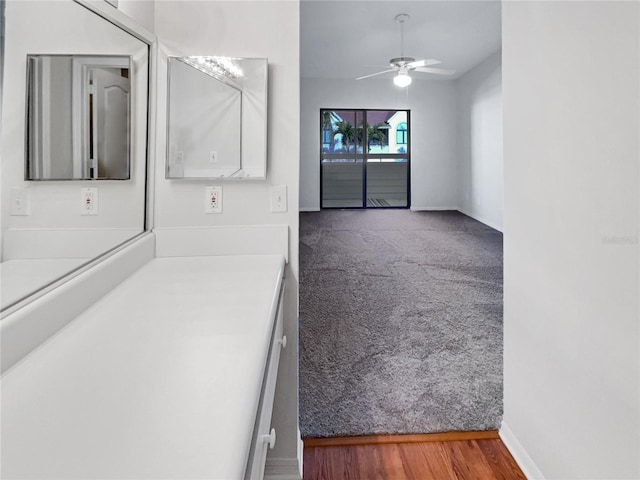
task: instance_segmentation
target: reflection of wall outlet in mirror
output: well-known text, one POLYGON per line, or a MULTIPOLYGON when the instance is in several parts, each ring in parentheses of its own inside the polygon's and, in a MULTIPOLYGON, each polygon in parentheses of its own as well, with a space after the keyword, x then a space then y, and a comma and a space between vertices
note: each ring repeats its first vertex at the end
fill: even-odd
POLYGON ((205 205, 204 212, 207 214, 218 213, 222 213, 222 186, 206 186, 205 189, 205 205))
POLYGON ((271 212, 277 212, 279 213, 287 211, 287 189, 286 185, 282 185, 278 186, 270 186, 270 202, 271 212))
POLYGON ((81 189, 81 215, 98 215, 98 188, 94 187, 87 187, 81 189))
POLYGON ((178 151, 176 154, 175 160, 175 164, 184 164, 184 152, 182 151, 178 151))
POLYGON ((18 216, 25 216, 30 214, 29 196, 29 192, 27 187, 12 187, 11 192, 11 215, 18 216))
POLYGON ((217 151, 215 150, 211 150, 209 156, 209 162, 212 163, 216 163, 217 161, 217 151))

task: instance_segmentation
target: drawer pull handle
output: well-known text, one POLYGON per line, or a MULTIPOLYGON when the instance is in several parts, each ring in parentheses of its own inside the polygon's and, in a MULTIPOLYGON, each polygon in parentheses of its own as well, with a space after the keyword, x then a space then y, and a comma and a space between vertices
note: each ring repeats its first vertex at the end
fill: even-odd
POLYGON ((287 343, 287 339, 286 335, 281 339, 276 342, 284 349, 285 348, 286 348, 287 343))
POLYGON ((272 449, 275 447, 276 441, 276 432, 274 428, 272 428, 269 435, 263 435, 262 438, 263 441, 268 444, 269 448, 272 449))

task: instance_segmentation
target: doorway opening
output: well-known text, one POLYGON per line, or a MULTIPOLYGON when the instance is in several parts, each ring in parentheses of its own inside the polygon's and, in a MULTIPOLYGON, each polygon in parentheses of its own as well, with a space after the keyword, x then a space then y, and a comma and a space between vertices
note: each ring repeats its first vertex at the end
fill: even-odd
POLYGON ((320 128, 321 144, 320 161, 321 175, 320 192, 322 209, 343 208, 410 208, 410 110, 352 109, 320 109, 320 128))

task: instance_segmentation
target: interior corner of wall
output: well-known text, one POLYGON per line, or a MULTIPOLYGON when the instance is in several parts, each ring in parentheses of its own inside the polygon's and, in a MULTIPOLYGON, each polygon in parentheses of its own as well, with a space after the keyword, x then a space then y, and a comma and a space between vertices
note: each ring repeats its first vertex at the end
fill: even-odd
POLYGON ((499 431, 499 435, 502 441, 528 480, 545 480, 544 476, 528 453, 510 428, 505 420, 503 419, 501 427, 499 431))

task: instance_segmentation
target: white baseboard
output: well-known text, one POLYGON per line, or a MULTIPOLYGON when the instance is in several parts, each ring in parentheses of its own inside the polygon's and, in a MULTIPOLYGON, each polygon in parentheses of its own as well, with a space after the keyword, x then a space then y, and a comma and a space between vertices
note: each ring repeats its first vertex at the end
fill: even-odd
POLYGON ((528 480, 545 480, 544 476, 513 433, 504 420, 503 421, 499 433, 501 439, 528 480))
POLYGON ((480 216, 477 215, 467 211, 467 210, 460 208, 455 209, 457 210, 461 213, 474 219, 490 227, 502 233, 503 231, 503 227, 497 225, 492 222, 488 221, 480 216))
POLYGON ((299 212, 316 212, 320 211, 320 208, 318 207, 299 207, 299 212))
POLYGON ((302 480, 303 476, 303 455, 304 445, 301 436, 300 430, 298 428, 297 451, 297 458, 267 458, 264 479, 267 480, 302 480))
POLYGON ((301 435, 300 429, 298 427, 297 431, 298 437, 298 447, 297 451, 298 465, 300 477, 302 480, 303 476, 303 468, 304 448, 304 444, 301 435))
POLYGON ((458 211, 458 207, 456 206, 424 206, 420 207, 412 206, 410 208, 411 211, 450 211, 448 210, 454 211, 458 211))
POLYGON ((298 459, 294 458, 268 458, 265 468, 264 480, 302 480, 302 476, 300 472, 298 459))

